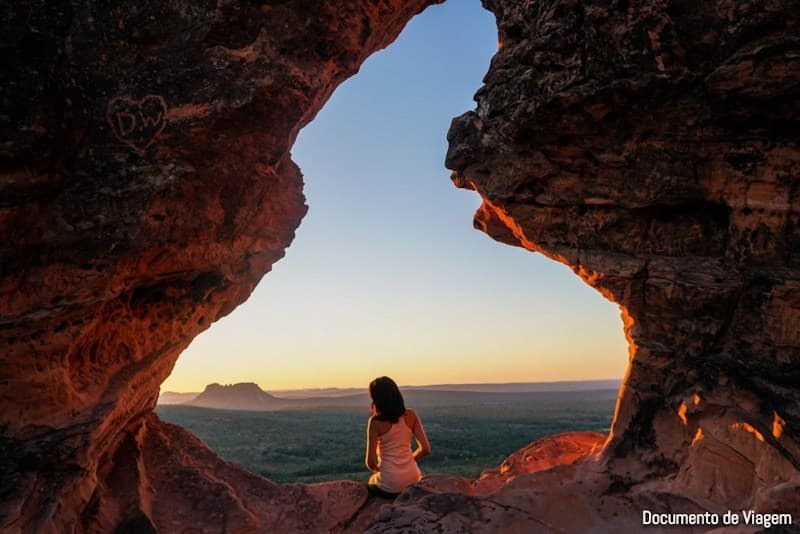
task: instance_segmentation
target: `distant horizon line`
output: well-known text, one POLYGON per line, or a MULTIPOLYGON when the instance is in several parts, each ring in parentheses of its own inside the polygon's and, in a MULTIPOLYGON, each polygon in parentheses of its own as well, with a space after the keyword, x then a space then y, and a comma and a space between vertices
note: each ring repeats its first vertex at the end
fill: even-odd
MULTIPOLYGON (((584 383, 599 382, 617 382, 622 383, 623 378, 597 378, 595 379, 570 379, 546 381, 522 381, 500 382, 468 382, 458 383, 454 382, 425 384, 398 384, 402 388, 432 388, 440 386, 507 386, 516 385, 549 384, 584 383)), ((222 386, 231 386, 239 384, 246 384, 250 383, 255 384, 264 391, 277 392, 311 391, 320 390, 366 390, 368 386, 326 386, 306 387, 273 389, 264 387, 254 381, 230 382, 232 383, 211 382, 202 387, 203 390, 212 384, 216 384, 222 386)), ((203 391, 180 391, 171 389, 169 390, 161 390, 159 394, 170 393, 184 394, 195 393, 200 393, 203 391)))

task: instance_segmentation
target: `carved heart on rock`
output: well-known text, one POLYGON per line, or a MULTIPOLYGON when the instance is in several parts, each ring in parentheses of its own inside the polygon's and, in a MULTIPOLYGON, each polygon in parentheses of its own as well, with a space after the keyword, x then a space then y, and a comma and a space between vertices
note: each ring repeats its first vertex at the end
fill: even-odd
POLYGON ((116 97, 109 101, 107 108, 106 117, 113 133, 116 138, 141 153, 154 141, 166 125, 166 117, 167 107, 163 98, 158 95, 148 95, 140 100, 135 100, 126 96, 116 97))

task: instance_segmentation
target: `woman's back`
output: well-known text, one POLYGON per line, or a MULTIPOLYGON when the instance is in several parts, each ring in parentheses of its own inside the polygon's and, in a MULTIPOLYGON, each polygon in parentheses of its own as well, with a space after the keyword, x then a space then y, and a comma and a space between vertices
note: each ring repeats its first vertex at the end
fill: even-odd
POLYGON ((390 423, 389 429, 377 436, 377 452, 379 471, 371 477, 370 484, 374 484, 384 491, 390 493, 398 493, 402 491, 410 484, 416 482, 421 478, 421 474, 411 449, 412 429, 409 425, 409 419, 414 420, 415 418, 410 417, 410 412, 407 412, 394 423, 390 423))
POLYGON ((384 464, 389 463, 397 465, 402 465, 414 461, 411 449, 412 430, 408 425, 405 417, 400 417, 398 421, 392 424, 388 431, 378 437, 378 443, 377 452, 381 469, 385 469, 384 464))
POLYGON ((376 490, 377 494, 399 494, 409 485, 420 480, 421 474, 416 461, 430 453, 430 445, 421 423, 415 412, 406 408, 402 395, 395 382, 390 377, 382 376, 372 381, 369 386, 369 394, 372 402, 370 410, 371 414, 367 426, 367 441, 365 465, 373 473, 369 480, 370 491, 376 490), (412 437, 416 439, 418 447, 412 452, 412 437))

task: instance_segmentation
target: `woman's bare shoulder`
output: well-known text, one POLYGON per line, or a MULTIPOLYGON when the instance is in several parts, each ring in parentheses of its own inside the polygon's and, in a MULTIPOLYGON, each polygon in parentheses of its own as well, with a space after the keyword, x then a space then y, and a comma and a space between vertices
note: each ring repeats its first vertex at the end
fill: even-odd
POLYGON ((409 426, 413 426, 416 422, 418 419, 418 417, 416 413, 413 409, 406 409, 405 414, 404 412, 404 417, 409 426))

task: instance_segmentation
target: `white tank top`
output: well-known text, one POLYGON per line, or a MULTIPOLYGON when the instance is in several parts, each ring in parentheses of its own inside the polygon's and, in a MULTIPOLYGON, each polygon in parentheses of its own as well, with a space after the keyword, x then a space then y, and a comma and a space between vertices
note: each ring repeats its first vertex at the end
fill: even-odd
POLYGON ((405 418, 401 416, 397 422, 392 424, 389 430, 382 435, 378 436, 377 453, 379 472, 372 475, 369 482, 390 493, 400 493, 409 485, 420 480, 421 474, 411 451, 411 445, 412 431, 405 422, 405 418))

